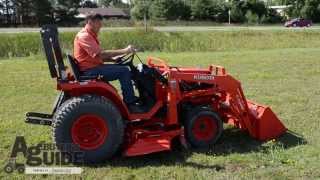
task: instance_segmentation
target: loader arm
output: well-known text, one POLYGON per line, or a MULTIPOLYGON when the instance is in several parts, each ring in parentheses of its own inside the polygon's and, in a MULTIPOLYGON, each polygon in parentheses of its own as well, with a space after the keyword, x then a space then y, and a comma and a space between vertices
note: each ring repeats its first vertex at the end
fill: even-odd
MULTIPOLYGON (((259 140, 267 140, 275 138, 283 134, 287 130, 285 127, 272 111, 269 107, 255 103, 246 99, 242 89, 241 84, 238 80, 234 79, 231 75, 227 74, 224 68, 216 67, 210 67, 208 71, 199 71, 199 73, 188 73, 191 71, 171 71, 170 75, 170 79, 173 79, 178 82, 184 81, 210 84, 214 87, 205 91, 199 92, 203 96, 214 94, 220 94, 216 96, 221 96, 217 111, 225 117, 225 122, 233 125, 243 130, 247 130, 251 136, 259 140)), ((187 96, 192 96, 196 94, 197 90, 194 92, 188 92, 188 94, 184 94, 179 90, 175 90, 177 102, 178 102, 187 96)))

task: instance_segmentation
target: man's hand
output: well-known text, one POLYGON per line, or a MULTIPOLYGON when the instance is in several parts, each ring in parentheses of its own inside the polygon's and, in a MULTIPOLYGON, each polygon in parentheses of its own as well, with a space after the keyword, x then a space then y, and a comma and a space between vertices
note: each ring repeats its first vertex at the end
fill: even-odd
POLYGON ((125 48, 126 54, 134 53, 135 52, 135 48, 131 45, 129 45, 125 48))
POLYGON ((131 45, 127 46, 127 47, 123 49, 113 50, 105 50, 100 53, 99 56, 104 62, 114 62, 115 56, 119 56, 126 55, 132 53, 134 53, 136 51, 134 47, 131 45))

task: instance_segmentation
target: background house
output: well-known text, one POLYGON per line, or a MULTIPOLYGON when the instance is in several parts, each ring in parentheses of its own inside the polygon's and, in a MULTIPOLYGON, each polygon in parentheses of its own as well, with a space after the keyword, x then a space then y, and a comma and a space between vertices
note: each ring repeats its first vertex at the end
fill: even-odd
POLYGON ((287 9, 291 7, 291 5, 279 5, 277 6, 269 6, 270 9, 273 9, 279 14, 283 17, 287 17, 288 19, 288 14, 286 12, 287 9))
POLYGON ((108 19, 113 18, 124 19, 128 19, 131 17, 122 10, 118 8, 109 7, 107 8, 79 8, 78 10, 79 14, 75 17, 82 19, 84 19, 85 18, 87 14, 93 13, 97 13, 102 15, 104 18, 108 19))

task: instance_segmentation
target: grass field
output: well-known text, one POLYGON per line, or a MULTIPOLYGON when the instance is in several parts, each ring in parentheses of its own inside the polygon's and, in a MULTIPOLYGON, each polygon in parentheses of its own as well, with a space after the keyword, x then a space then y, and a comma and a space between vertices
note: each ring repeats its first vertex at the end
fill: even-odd
MULTIPOLYGON (((170 53, 144 53, 140 55, 144 57, 150 54, 167 59, 173 65, 200 66, 204 67, 210 64, 218 64, 226 67, 231 74, 241 81, 247 98, 261 103, 270 105, 290 131, 282 137, 276 140, 262 143, 254 140, 245 133, 232 128, 227 128, 220 140, 215 147, 207 152, 186 150, 175 150, 171 152, 166 152, 131 158, 118 157, 98 167, 84 167, 84 172, 79 176, 25 176, 29 179, 60 179, 64 178, 103 179, 249 179, 255 178, 264 179, 294 179, 298 178, 309 179, 320 178, 320 121, 320 53, 319 48, 293 48, 289 49, 249 50, 216 52, 170 53)), ((28 144, 35 144, 41 141, 51 142, 51 132, 49 127, 31 125, 23 123, 25 112, 30 111, 49 112, 56 94, 54 81, 49 78, 48 68, 42 56, 32 56, 24 58, 16 58, 8 60, 0 60, 0 135, 1 139, 0 150, 0 179, 24 178, 16 173, 9 175, 4 172, 2 168, 5 164, 16 135, 24 135, 28 144)))
MULTIPOLYGON (((194 52, 213 51, 250 50, 278 49, 283 48, 316 48, 320 47, 320 31, 318 30, 307 29, 293 30, 276 30, 272 31, 268 30, 246 29, 248 30, 235 31, 231 29, 224 31, 212 31, 202 32, 198 30, 197 32, 162 32, 154 30, 147 33, 140 29, 136 29, 129 31, 104 31, 99 34, 100 43, 103 48, 108 49, 123 48, 130 44, 136 45, 140 50, 149 51, 176 52, 194 52)), ((17 57, 22 57, 42 53, 42 45, 39 33, 0 33, 0 58, 17 57)), ((73 48, 73 40, 76 32, 60 32, 60 43, 65 53, 71 53, 73 48)))

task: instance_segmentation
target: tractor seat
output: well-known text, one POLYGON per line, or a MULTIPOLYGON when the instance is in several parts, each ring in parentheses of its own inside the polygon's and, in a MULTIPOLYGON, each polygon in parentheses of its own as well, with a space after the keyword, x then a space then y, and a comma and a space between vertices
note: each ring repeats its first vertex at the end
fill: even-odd
POLYGON ((69 55, 67 55, 70 66, 75 79, 75 80, 80 81, 95 79, 99 79, 97 78, 102 76, 97 75, 99 76, 85 76, 81 75, 81 74, 78 64, 77 60, 72 56, 68 54, 69 55))

